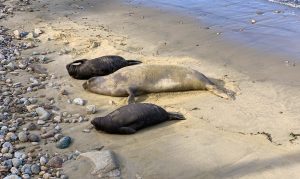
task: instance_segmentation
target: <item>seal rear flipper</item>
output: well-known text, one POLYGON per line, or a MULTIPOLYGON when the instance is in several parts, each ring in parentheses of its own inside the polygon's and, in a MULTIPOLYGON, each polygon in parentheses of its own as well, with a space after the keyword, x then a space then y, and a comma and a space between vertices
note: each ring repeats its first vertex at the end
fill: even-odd
POLYGON ((128 66, 141 64, 142 62, 141 61, 133 60, 125 60, 128 62, 128 66))
POLYGON ((169 120, 186 120, 186 118, 180 113, 172 112, 168 112, 169 118, 169 120))
POLYGON ((118 131, 119 131, 120 134, 133 134, 137 131, 136 130, 130 127, 120 127, 118 131))
POLYGON ((218 96, 225 99, 234 99, 234 96, 231 94, 230 94, 224 90, 222 89, 221 89, 215 85, 209 84, 208 84, 205 86, 207 90, 211 92, 217 96, 218 96))

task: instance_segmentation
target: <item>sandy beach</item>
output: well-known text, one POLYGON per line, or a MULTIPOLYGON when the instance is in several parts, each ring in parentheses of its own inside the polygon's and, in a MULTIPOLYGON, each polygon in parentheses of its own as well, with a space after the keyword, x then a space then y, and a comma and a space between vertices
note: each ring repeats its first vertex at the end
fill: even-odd
MULTIPOLYGON (((104 147, 115 152, 120 167, 122 179, 159 179, 176 178, 180 179, 209 178, 273 178, 299 178, 300 160, 299 141, 296 136, 300 133, 300 106, 299 75, 300 71, 297 59, 273 50, 255 49, 255 43, 251 46, 230 39, 217 28, 207 28, 206 24, 185 14, 163 9, 132 4, 128 1, 123 2, 116 0, 104 1, 88 0, 84 1, 70 0, 47 0, 43 1, 30 1, 30 4, 0 20, 2 26, 8 28, 8 33, 13 35, 15 30, 30 32, 37 27, 44 32, 32 42, 37 46, 21 51, 21 57, 30 58, 34 54, 46 52, 44 56, 49 59, 49 63, 39 65, 47 70, 47 75, 45 88, 23 94, 28 98, 33 97, 38 99, 37 106, 45 106, 52 100, 51 105, 58 108, 57 113, 53 113, 43 130, 49 130, 58 125, 52 118, 65 113, 82 116, 90 120, 97 116, 103 116, 126 104, 126 98, 104 96, 86 92, 82 87, 83 80, 75 80, 68 75, 65 65, 75 60, 84 58, 89 59, 105 55, 120 55, 127 59, 139 60, 146 64, 170 64, 186 66, 202 72, 216 83, 236 93, 235 100, 225 100, 205 91, 194 91, 150 94, 138 97, 137 101, 157 104, 168 110, 183 113, 187 120, 166 122, 140 131, 133 135, 115 135, 103 133, 92 129, 89 121, 77 122, 62 122, 58 124, 62 128, 61 133, 73 139, 71 146, 65 149, 58 149, 55 142, 44 138, 38 145, 40 149, 31 153, 43 153, 69 155, 77 151, 82 153, 104 147), (86 114, 86 105, 96 105, 98 111, 94 114, 86 114), (86 102, 85 106, 70 104, 74 98, 83 98, 86 102), (61 95, 62 90, 68 91, 68 95, 61 95), (82 132, 87 128, 89 132, 82 132)), ((63 171, 70 179, 83 178, 97 178, 91 174, 93 164, 88 160, 80 158, 76 160, 66 160, 63 165, 63 171)), ((18 70, 19 75, 7 73, 1 87, 3 91, 6 78, 11 78, 13 82, 30 83, 29 78, 34 75, 24 70, 18 70)), ((30 142, 26 142, 22 151, 29 152, 34 146, 30 142)), ((37 123, 32 119, 25 118, 25 125, 18 128, 20 132, 28 122, 37 123)), ((13 39, 18 42, 29 42, 26 38, 19 40, 13 39)), ((3 4, 15 3, 17 1, 4 1, 3 4)), ((4 120, 0 122, 0 127, 6 124, 4 120)), ((43 135, 38 129, 36 134, 43 135)), ((264 18, 274 18, 270 15, 264 18)), ((35 74, 36 78, 41 77, 35 74)))

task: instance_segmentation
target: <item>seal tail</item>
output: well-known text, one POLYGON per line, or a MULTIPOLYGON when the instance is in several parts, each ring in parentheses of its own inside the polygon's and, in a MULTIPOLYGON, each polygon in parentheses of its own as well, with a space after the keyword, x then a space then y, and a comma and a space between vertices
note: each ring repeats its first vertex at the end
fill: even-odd
POLYGON ((185 120, 186 119, 181 113, 173 112, 168 112, 169 116, 169 120, 185 120))
POLYGON ((128 62, 128 66, 141 64, 143 62, 136 60, 125 60, 128 62))
POLYGON ((208 84, 205 86, 207 90, 211 92, 217 96, 218 96, 225 99, 234 99, 234 95, 230 93, 225 89, 221 89, 221 88, 213 84, 208 84))

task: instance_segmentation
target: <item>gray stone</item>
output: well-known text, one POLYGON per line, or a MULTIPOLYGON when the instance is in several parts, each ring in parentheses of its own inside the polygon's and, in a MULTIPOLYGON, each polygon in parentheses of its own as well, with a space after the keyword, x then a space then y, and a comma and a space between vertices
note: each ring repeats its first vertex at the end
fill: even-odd
POLYGON ((19 170, 15 167, 12 167, 10 170, 12 174, 19 174, 19 170))
POLYGON ((39 119, 41 120, 45 120, 44 121, 49 119, 51 115, 49 115, 51 114, 44 109, 45 108, 39 107, 35 109, 37 114, 39 115, 39 119))
POLYGON ((30 131, 35 130, 37 129, 37 125, 33 123, 28 123, 26 128, 30 131))
POLYGON ((75 98, 73 101, 74 104, 83 106, 85 103, 85 101, 83 99, 79 98, 75 98))
POLYGON ((80 154, 80 156, 85 157, 92 161, 93 162, 95 167, 91 174, 93 175, 97 175, 100 178, 111 178, 109 177, 116 178, 120 178, 121 173, 118 165, 117 161, 113 152, 109 150, 103 150, 99 151, 96 151, 84 153, 80 154))
POLYGON ((28 140, 27 133, 24 131, 20 132, 19 131, 18 137, 21 142, 27 142, 28 140))
POLYGON ((40 159, 40 164, 43 166, 47 164, 48 160, 46 157, 42 156, 40 159))
POLYGON ((5 177, 3 178, 5 179, 23 179, 17 175, 13 174, 5 177))
POLYGON ((31 170, 33 174, 39 174, 40 170, 40 166, 36 164, 34 164, 31 166, 31 170))
POLYGON ((31 165, 30 164, 26 164, 22 166, 24 167, 21 168, 21 172, 24 174, 29 174, 30 176, 32 172, 31 169, 31 165))
POLYGON ((51 158, 47 164, 47 166, 55 168, 61 168, 63 163, 63 159, 57 156, 56 156, 52 158, 51 158))
POLYGON ((13 158, 12 161, 13 166, 17 168, 22 164, 22 160, 18 158, 13 158))
POLYGON ((96 106, 94 105, 88 105, 87 107, 86 105, 86 110, 87 114, 94 114, 96 111, 96 106))
POLYGON ((32 142, 39 142, 40 141, 40 137, 36 134, 29 134, 28 137, 29 141, 32 142))
POLYGON ((62 138, 57 142, 56 147, 60 149, 64 149, 69 147, 72 141, 71 137, 67 136, 66 136, 62 138))

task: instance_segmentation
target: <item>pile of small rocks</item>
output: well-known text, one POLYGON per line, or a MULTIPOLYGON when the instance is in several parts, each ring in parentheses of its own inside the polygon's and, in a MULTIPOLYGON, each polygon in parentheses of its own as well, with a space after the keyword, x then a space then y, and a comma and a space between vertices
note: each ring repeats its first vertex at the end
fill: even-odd
MULTIPOLYGON (((72 143, 74 139, 69 136, 63 136, 60 123, 78 123, 90 120, 87 117, 79 114, 70 114, 67 112, 59 112, 59 110, 55 105, 56 102, 54 98, 45 98, 45 96, 31 97, 25 97, 30 93, 36 92, 42 89, 49 88, 60 90, 60 85, 50 81, 56 79, 55 75, 49 74, 38 65, 41 63, 45 63, 49 60, 45 55, 51 52, 36 53, 29 57, 24 57, 21 55, 22 51, 36 46, 23 41, 26 37, 35 38, 44 32, 35 28, 33 32, 26 32, 17 30, 9 32, 10 30, 4 27, 0 27, 0 178, 10 179, 14 178, 30 178, 34 177, 45 178, 69 178, 62 173, 62 164, 67 160, 75 159, 81 153, 77 151, 67 156, 61 156, 58 154, 53 155, 43 152, 41 145, 45 145, 49 143, 56 143, 57 149, 64 149, 69 147, 72 143), (28 77, 28 80, 19 80, 20 76, 28 77)), ((83 106, 87 102, 79 97, 72 100, 72 104, 83 106)), ((87 114, 95 113, 96 107, 90 104, 87 108, 87 114)), ((67 96, 67 92, 64 90, 61 94, 67 96)))

